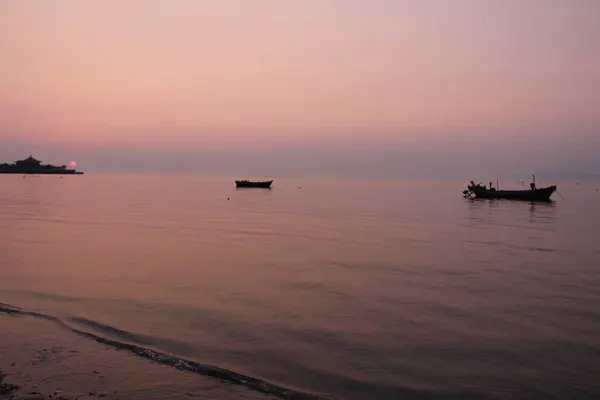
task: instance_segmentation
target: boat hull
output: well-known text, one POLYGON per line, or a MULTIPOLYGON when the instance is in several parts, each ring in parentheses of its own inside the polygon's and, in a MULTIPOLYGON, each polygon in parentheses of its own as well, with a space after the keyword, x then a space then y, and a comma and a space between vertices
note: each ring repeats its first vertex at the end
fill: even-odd
POLYGON ((272 180, 270 181, 257 181, 259 182, 253 181, 235 181, 237 189, 238 188, 263 188, 270 189, 273 182, 272 180))
POLYGON ((512 200, 535 201, 550 201, 551 196, 556 190, 556 186, 548 186, 550 187, 528 190, 491 190, 483 188, 471 188, 472 193, 474 194, 476 198, 485 199, 503 199, 512 200))

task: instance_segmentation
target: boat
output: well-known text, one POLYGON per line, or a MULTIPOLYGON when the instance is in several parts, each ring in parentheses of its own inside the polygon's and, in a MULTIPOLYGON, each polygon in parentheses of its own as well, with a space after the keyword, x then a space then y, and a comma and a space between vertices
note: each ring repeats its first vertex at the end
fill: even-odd
POLYGON ((257 181, 241 180, 237 180, 235 181, 237 189, 238 188, 271 188, 271 186, 273 182, 273 180, 267 181, 257 181))
POLYGON ((45 165, 31 156, 25 159, 17 161, 11 164, 5 163, 0 165, 0 174, 42 174, 65 175, 80 175, 84 173, 73 169, 68 169, 66 165, 58 166, 51 165, 49 164, 45 165))
POLYGON ((480 183, 475 184, 472 180, 465 191, 462 192, 465 197, 471 197, 473 196, 478 199, 498 199, 517 200, 532 201, 549 202, 553 193, 558 190, 555 185, 539 188, 536 187, 535 176, 533 176, 533 181, 530 185, 530 190, 501 190, 496 187, 493 187, 491 181, 489 187, 480 183))

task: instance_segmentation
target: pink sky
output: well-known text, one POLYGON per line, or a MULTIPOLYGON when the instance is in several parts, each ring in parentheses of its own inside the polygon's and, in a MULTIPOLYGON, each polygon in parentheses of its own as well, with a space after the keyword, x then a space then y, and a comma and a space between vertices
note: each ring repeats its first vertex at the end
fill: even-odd
POLYGON ((399 1, 304 0, 300 1, 246 0, 140 0, 56 1, 7 0, 0 3, 0 140, 41 143, 47 141, 100 146, 157 144, 190 145, 328 141, 333 142, 446 140, 453 139, 486 141, 489 137, 600 141, 600 4, 597 0, 399 1))

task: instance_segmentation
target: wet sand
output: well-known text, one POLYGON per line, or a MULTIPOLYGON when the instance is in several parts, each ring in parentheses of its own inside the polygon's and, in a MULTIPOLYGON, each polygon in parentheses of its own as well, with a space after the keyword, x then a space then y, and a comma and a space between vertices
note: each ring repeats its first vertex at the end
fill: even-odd
POLYGON ((274 399, 274 397, 251 391, 243 387, 179 370, 138 357, 128 352, 111 348, 71 333, 47 321, 0 313, 0 370, 6 375, 3 382, 19 386, 19 390, 0 392, 0 400, 15 399, 115 399, 148 400, 194 398, 210 400, 233 399, 274 399))

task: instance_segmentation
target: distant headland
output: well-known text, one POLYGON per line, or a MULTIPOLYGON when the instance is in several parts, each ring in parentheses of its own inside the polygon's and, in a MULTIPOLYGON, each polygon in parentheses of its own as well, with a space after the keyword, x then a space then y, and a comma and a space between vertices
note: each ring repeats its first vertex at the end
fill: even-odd
POLYGON ((68 169, 66 165, 58 166, 51 165, 49 164, 45 165, 31 156, 25 159, 17 161, 11 164, 5 163, 0 165, 0 174, 41 174, 70 175, 80 175, 84 173, 73 169, 68 169))

